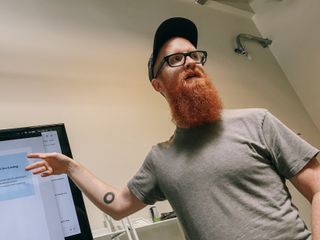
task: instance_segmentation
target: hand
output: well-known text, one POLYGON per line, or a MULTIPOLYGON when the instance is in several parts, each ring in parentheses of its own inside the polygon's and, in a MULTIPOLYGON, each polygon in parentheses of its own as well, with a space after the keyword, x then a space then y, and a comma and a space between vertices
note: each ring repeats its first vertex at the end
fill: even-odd
POLYGON ((58 153, 31 153, 26 156, 29 158, 35 158, 42 159, 42 160, 31 164, 27 166, 26 167, 25 169, 29 171, 32 170, 33 175, 34 174, 40 174, 44 177, 52 175, 56 175, 64 173, 68 173, 69 165, 73 160, 70 158, 62 154, 58 153))

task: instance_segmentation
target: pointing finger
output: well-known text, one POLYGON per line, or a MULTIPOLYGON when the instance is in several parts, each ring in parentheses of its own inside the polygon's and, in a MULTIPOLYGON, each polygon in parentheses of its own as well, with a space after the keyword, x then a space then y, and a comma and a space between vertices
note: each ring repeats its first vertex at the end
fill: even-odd
POLYGON ((44 158, 44 154, 38 153, 31 153, 26 155, 28 156, 26 157, 31 158, 44 158))

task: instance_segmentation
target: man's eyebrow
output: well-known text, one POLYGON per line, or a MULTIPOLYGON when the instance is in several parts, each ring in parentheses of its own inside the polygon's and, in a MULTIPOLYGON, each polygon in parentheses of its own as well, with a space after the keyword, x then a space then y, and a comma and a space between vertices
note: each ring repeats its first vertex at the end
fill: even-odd
POLYGON ((171 55, 177 53, 186 53, 194 51, 197 51, 197 49, 187 49, 189 50, 181 51, 175 51, 171 53, 166 54, 165 56, 171 55))

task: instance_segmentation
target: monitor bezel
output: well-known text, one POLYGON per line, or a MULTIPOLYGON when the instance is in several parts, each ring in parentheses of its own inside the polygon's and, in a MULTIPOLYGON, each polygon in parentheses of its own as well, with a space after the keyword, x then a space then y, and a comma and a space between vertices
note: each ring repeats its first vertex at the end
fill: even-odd
MULTIPOLYGON (((0 129, 0 141, 19 139, 40 136, 42 132, 52 131, 56 131, 57 133, 60 145, 61 151, 63 154, 71 158, 73 158, 67 134, 66 129, 64 123, 59 123, 57 124, 40 125, 34 126, 24 127, 5 129, 0 129)), ((69 184, 71 189, 74 204, 76 209, 76 213, 78 218, 81 233, 67 237, 65 237, 65 240, 93 240, 93 238, 90 226, 88 217, 85 206, 84 201, 82 194, 80 190, 68 175, 69 184)))

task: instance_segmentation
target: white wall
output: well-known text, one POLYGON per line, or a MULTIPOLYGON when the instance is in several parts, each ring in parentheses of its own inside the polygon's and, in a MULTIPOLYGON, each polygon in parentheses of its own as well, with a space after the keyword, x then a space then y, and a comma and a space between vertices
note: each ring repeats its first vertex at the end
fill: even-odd
MULTIPOLYGON (((0 107, 1 111, 0 128, 6 128, 62 122, 66 124, 74 157, 102 179, 118 187, 123 187, 140 166, 152 144, 168 139, 174 130, 167 105, 163 98, 153 91, 147 79, 146 63, 151 51, 153 34, 160 22, 166 18, 178 15, 188 17, 195 21, 199 30, 199 48, 208 50, 209 58, 206 67, 221 95, 227 108, 258 107, 268 108, 291 128, 302 133, 304 138, 319 147, 320 135, 270 51, 255 44, 250 44, 250 50, 253 60, 249 61, 233 53, 234 37, 241 32, 260 34, 251 19, 221 12, 205 6, 196 5, 190 0, 179 1, 167 0, 156 1, 144 0, 89 0, 50 0, 44 1, 36 0, 22 1, 0 1, 0 107)), ((86 204, 92 228, 102 227, 102 213, 86 199, 86 204)), ((305 202, 298 202, 303 208, 303 214, 308 215, 309 208, 305 206, 305 202)), ((170 210, 168 204, 159 204, 160 211, 170 210)), ((147 211, 143 210, 135 216, 147 216, 147 211)))
POLYGON ((291 0, 273 1, 267 1, 255 0, 250 4, 256 13, 253 19, 262 34, 273 39, 274 41, 270 48, 284 72, 316 126, 320 130, 320 106, 319 95, 320 83, 319 79, 320 73, 320 30, 318 25, 320 21, 320 0, 295 1, 291 0))

